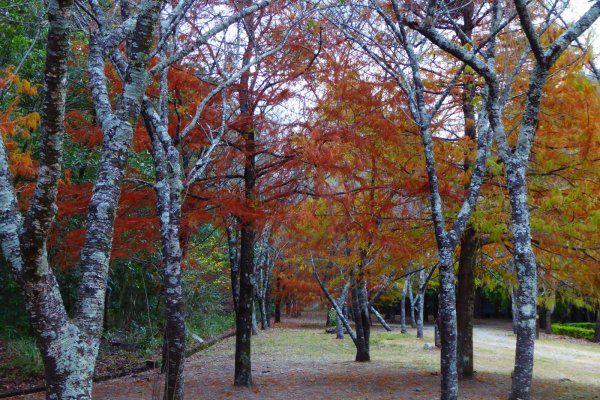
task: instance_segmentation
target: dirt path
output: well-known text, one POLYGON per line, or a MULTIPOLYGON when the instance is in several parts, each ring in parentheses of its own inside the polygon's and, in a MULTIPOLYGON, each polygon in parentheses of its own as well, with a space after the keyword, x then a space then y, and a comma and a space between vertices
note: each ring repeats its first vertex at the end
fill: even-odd
MULTIPOLYGON (((389 334, 376 327, 372 337, 372 361, 368 363, 355 363, 353 345, 349 339, 335 340, 333 335, 324 334, 322 314, 305 314, 304 318, 289 320, 269 332, 264 332, 253 340, 253 367, 254 387, 250 389, 233 388, 233 338, 228 339, 205 351, 190 358, 186 366, 186 395, 188 399, 258 399, 262 400, 329 399, 439 399, 439 350, 423 350, 423 341, 414 339, 412 329, 409 335, 401 335, 398 328, 389 334)), ((600 346, 576 341, 543 338, 537 344, 537 350, 533 394, 535 399, 600 399, 600 346)), ((505 324, 484 324, 475 328, 476 379, 461 383, 461 399, 505 399, 510 388, 510 372, 514 358, 514 337, 505 324)), ((159 399, 160 377, 154 370, 140 375, 97 384, 94 391, 94 398, 117 400, 159 399)), ((432 329, 427 327, 425 341, 432 342, 432 329)), ((29 395, 18 399, 42 399, 44 395, 29 395)))

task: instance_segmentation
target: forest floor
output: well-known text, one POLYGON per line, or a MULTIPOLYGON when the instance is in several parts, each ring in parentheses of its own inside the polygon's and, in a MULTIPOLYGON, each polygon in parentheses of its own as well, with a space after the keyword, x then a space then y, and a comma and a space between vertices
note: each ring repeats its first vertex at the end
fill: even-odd
MULTIPOLYGON (((305 313, 301 318, 288 318, 274 328, 253 338, 252 347, 253 376, 254 386, 249 389, 232 387, 235 338, 229 338, 189 358, 186 365, 186 398, 191 399, 242 399, 279 400, 302 399, 432 399, 439 398, 439 350, 425 350, 422 344, 433 341, 433 330, 431 326, 426 327, 424 340, 416 340, 414 328, 402 336, 398 325, 392 325, 394 332, 385 332, 381 327, 374 327, 371 340, 371 363, 354 363, 354 347, 349 337, 337 341, 334 335, 324 333, 324 313, 305 313)), ((533 399, 600 399, 600 346, 585 341, 542 334, 536 344, 533 392, 533 399)), ((474 338, 476 378, 460 383, 461 399, 506 399, 510 389, 510 374, 514 360, 514 336, 508 323, 495 321, 476 321, 474 338)), ((159 393, 162 385, 157 370, 96 384, 93 398, 117 400, 160 399, 159 393)), ((13 399, 43 399, 45 395, 38 393, 13 399)))

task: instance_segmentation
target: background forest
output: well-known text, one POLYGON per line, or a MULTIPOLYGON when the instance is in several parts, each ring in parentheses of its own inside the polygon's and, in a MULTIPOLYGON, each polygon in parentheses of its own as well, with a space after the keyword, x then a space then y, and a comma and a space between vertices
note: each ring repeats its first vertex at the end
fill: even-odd
POLYGON ((434 324, 440 352, 441 399, 457 399, 460 380, 473 378, 473 318, 511 318, 517 341, 510 399, 530 399, 536 329, 600 343, 600 100, 593 25, 600 15, 600 1, 534 0, 331 1, 57 0, 0 1, 0 321, 0 391, 44 384, 48 399, 91 399, 93 378, 157 366, 165 376, 164 399, 184 398, 184 357, 217 337, 235 334, 235 386, 252 386, 251 338, 284 319, 297 317, 306 309, 326 309, 332 332, 353 342, 357 362, 370 361, 371 324, 399 322, 403 334, 411 323, 422 339, 424 325, 434 324))

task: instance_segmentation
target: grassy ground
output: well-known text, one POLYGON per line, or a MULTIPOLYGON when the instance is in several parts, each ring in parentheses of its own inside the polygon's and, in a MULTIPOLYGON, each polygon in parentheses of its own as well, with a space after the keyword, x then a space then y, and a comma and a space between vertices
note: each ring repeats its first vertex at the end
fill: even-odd
MULTIPOLYGON (((426 329, 425 341, 414 338, 414 330, 409 330, 409 334, 402 335, 397 328, 391 334, 375 327, 372 337, 370 363, 354 363, 355 349, 350 339, 336 340, 334 335, 324 333, 322 315, 305 313, 304 317, 285 321, 275 329, 260 334, 253 339, 253 371, 254 387, 250 389, 233 388, 233 370, 234 338, 228 339, 190 358, 186 366, 186 397, 192 399, 266 399, 273 400, 341 398, 348 399, 439 399, 439 350, 424 350, 423 343, 433 341, 431 328, 426 329)), ((533 399, 600 399, 600 346, 582 341, 543 336, 537 343, 533 391, 533 399)), ((474 379, 461 383, 461 399, 506 399, 510 389, 510 374, 514 357, 514 337, 507 324, 483 324, 475 328, 475 362, 477 373, 474 379)), ((155 371, 95 385, 95 399, 160 399, 161 376, 155 371)), ((42 399, 42 395, 21 398, 24 399, 42 399)))
MULTIPOLYGON (((96 375, 111 374, 130 370, 144 364, 148 359, 160 362, 163 338, 160 329, 150 329, 134 324, 125 329, 104 332, 96 365, 96 375)), ((44 384, 44 368, 41 356, 36 346, 35 339, 31 337, 4 338, 0 337, 0 393, 6 391, 20 390, 44 384)), ((187 328, 188 336, 186 345, 190 348, 198 344, 192 339, 192 334, 196 334, 206 340, 215 337, 234 326, 233 315, 225 315, 215 314, 206 318, 188 321, 187 328)))

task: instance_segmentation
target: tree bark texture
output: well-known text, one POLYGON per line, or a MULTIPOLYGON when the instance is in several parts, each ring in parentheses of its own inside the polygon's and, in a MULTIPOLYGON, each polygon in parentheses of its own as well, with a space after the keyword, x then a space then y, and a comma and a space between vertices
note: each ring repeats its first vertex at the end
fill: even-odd
POLYGON ((416 315, 417 338, 423 338, 424 314, 425 291, 427 283, 426 280, 425 270, 422 268, 419 272, 419 284, 415 302, 415 308, 414 312, 416 315))
POLYGON ((256 315, 256 302, 257 301, 253 300, 252 305, 252 336, 257 336, 259 333, 256 315))
POLYGON ((377 310, 372 306, 371 305, 370 310, 374 315, 375 315, 377 319, 387 332, 392 331, 392 328, 387 324, 385 320, 377 310))
POLYGON ((513 375, 510 399, 529 399, 533 367, 534 346, 536 333, 537 273, 535 258, 531 245, 531 236, 529 220, 529 212, 527 202, 527 189, 524 167, 515 167, 507 171, 507 179, 510 195, 513 239, 514 243, 514 261, 519 283, 517 292, 518 308, 517 339, 515 355, 515 367, 513 375))
MULTIPOLYGON (((185 309, 182 291, 181 270, 182 251, 180 244, 181 210, 181 196, 183 188, 181 177, 179 152, 172 142, 167 130, 168 122, 165 115, 164 121, 155 111, 150 101, 146 99, 143 103, 142 113, 147 129, 150 133, 152 145, 152 154, 155 166, 156 176, 157 210, 159 221, 163 263, 163 288, 165 297, 166 321, 164 340, 164 349, 163 370, 166 374, 164 396, 164 400, 182 400, 184 395, 184 377, 185 343, 186 332, 185 325, 185 309)), ((166 91, 162 97, 166 97, 166 91)))
POLYGON ((511 285, 510 289, 511 303, 511 310, 512 322, 513 332, 516 336, 517 333, 518 319, 518 313, 519 307, 518 309, 517 291, 516 287, 515 287, 511 285))
POLYGON ((471 224, 465 230, 461 238, 461 242, 458 271, 457 306, 458 364, 459 379, 468 379, 473 377, 474 366, 473 359, 473 323, 475 292, 475 281, 474 270, 476 266, 478 246, 478 242, 476 234, 471 224))
MULTIPOLYGON (((240 270, 239 266, 240 264, 238 234, 237 223, 232 222, 227 225, 226 231, 227 235, 228 251, 230 266, 230 279, 232 298, 235 313, 237 312, 239 305, 239 299, 240 293, 239 288, 240 270)), ((233 221, 237 220, 236 218, 232 218, 233 221)))
POLYGON ((360 362, 370 361, 370 330, 368 302, 365 283, 361 278, 357 279, 353 277, 352 280, 352 311, 354 318, 356 337, 357 337, 356 346, 357 351, 355 361, 360 362))
MULTIPOLYGON (((457 351, 457 364, 459 379, 468 379, 473 377, 474 364, 473 359, 473 322, 475 291, 475 283, 474 272, 478 248, 478 239, 475 229, 472 224, 468 224, 461 237, 458 273, 457 302, 457 334, 458 338, 457 351)), ((463 73, 462 104, 464 123, 464 135, 476 143, 477 135, 475 113, 475 100, 477 93, 477 87, 475 83, 476 74, 470 70, 463 73)), ((466 39, 472 40, 472 35, 475 24, 474 18, 475 2, 469 2, 462 10, 463 24, 461 28, 464 34, 460 44, 464 47, 467 43, 466 39)), ((464 172, 468 173, 472 161, 465 155, 464 172)))
MULTIPOLYGON (((105 237, 109 245, 107 251, 96 252, 98 269, 95 276, 85 275, 91 265, 82 258, 82 275, 81 287, 90 286, 90 291, 80 292, 75 318, 71 321, 66 314, 56 279, 48 263, 46 248, 47 236, 56 212, 57 183, 61 173, 62 148, 65 109, 70 28, 72 21, 73 1, 64 0, 48 2, 48 29, 42 122, 43 129, 40 160, 36 187, 22 226, 11 184, 7 157, 3 143, 0 138, 0 213, 2 217, 0 236, 4 256, 8 259, 17 280, 25 294, 27 307, 31 314, 31 321, 45 367, 48 399, 91 399, 92 378, 102 322, 105 291, 106 270, 113 229, 104 230, 90 223, 101 208, 101 215, 110 221, 111 213, 105 213, 110 207, 99 207, 98 202, 92 203, 88 216, 88 233, 98 233, 105 237)), ((100 175, 93 192, 98 193, 105 175, 100 175)), ((87 239, 85 248, 89 249, 91 240, 87 239)), ((143 83, 143 78, 135 83, 143 83)))
POLYGON ((415 313, 416 300, 413 294, 412 279, 412 275, 411 278, 408 284, 407 291, 408 289, 409 303, 410 308, 411 328, 414 328, 413 329, 417 328, 417 323, 415 313))
POLYGON ((411 275, 409 274, 405 279, 405 280, 401 294, 400 307, 400 313, 401 333, 404 333, 403 334, 407 332, 406 325, 406 302, 407 286, 409 286, 411 282, 411 275))
POLYGON ((456 307, 455 294, 454 275, 451 249, 445 249, 441 248, 439 257, 440 293, 439 323, 442 348, 441 346, 442 395, 442 399, 458 399, 458 394, 457 347, 456 307))
MULTIPOLYGON (((254 291, 255 255, 256 234, 254 223, 251 219, 240 220, 241 225, 239 299, 238 311, 236 315, 236 344, 234 385, 239 386, 244 386, 248 387, 252 385, 251 366, 251 345, 254 291)), ((256 171, 255 140, 255 129, 253 121, 253 105, 250 83, 250 71, 242 75, 239 86, 240 118, 246 124, 239 130, 244 142, 244 191, 245 201, 248 207, 252 207, 257 200, 255 190, 257 178, 256 171)), ((243 56, 245 65, 250 62, 254 49, 252 40, 249 40, 243 56)), ((244 17, 245 29, 253 36, 254 23, 251 17, 244 17)))
MULTIPOLYGON (((344 318, 343 311, 341 313, 342 315, 336 311, 336 339, 344 339, 344 325, 341 318, 344 318)), ((340 310, 343 310, 346 305, 349 286, 349 284, 347 283, 343 286, 341 295, 337 301, 337 305, 340 310)))
POLYGON ((596 310, 596 315, 595 332, 593 340, 594 343, 600 343, 600 307, 597 307, 596 310))
MULTIPOLYGON (((240 295, 238 309, 236 316, 236 340, 235 371, 234 384, 237 386, 252 386, 251 367, 251 348, 252 322, 254 289, 252 276, 254 272, 254 253, 255 233, 252 227, 243 222, 241 232, 241 251, 240 274, 240 295)), ((250 183, 253 183, 250 178, 250 183)))

